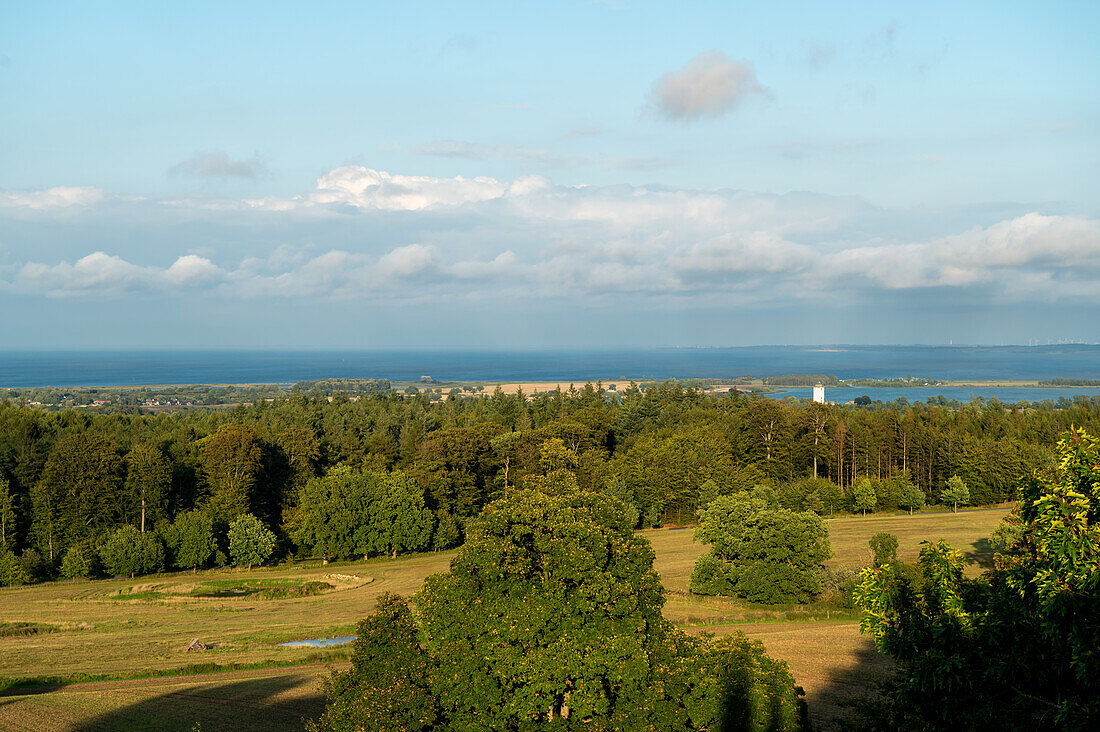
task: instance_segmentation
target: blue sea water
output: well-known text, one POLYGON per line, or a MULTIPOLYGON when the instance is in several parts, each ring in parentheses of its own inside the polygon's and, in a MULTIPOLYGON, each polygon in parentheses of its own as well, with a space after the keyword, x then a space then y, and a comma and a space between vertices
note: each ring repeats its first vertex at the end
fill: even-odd
POLYGON ((357 636, 349 636, 345 637, 316 639, 303 640, 281 643, 280 646, 295 647, 311 647, 320 648, 339 645, 343 645, 354 641, 357 636))
POLYGON ((1062 378, 1100 378, 1100 345, 1065 345, 1028 347, 908 346, 783 346, 593 350, 546 349, 542 350, 383 349, 366 351, 182 350, 130 351, 0 351, 0 387, 53 386, 118 386, 148 384, 282 383, 329 378, 387 378, 394 381, 416 380, 425 374, 439 381, 528 381, 557 380, 580 383, 598 379, 729 378, 746 375, 763 376, 796 373, 832 374, 842 378, 894 378, 908 375, 946 379, 1011 380, 1062 378))
MULTIPOLYGON (((1100 398, 1100 387, 1046 387, 931 387, 883 388, 854 387, 850 388, 825 388, 826 401, 842 404, 852 401, 860 396, 867 396, 873 401, 888 403, 903 398, 911 403, 922 402, 941 396, 949 402, 955 400, 961 403, 968 403, 978 397, 988 400, 995 399, 1005 403, 1016 403, 1024 401, 1036 403, 1048 400, 1056 402, 1062 398, 1072 400, 1078 396, 1100 398)), ((778 399, 793 397, 810 398, 812 390, 808 388, 791 388, 767 395, 778 399)))

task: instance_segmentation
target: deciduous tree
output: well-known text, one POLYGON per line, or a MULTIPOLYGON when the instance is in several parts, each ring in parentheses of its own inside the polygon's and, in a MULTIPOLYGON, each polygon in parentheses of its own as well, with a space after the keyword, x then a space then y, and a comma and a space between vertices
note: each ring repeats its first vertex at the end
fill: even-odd
POLYGON ((207 566, 214 558, 218 550, 217 541, 213 519, 208 510, 193 510, 179 514, 166 532, 167 541, 173 557, 174 564, 181 569, 189 568, 196 572, 199 567, 207 566))
POLYGON ((224 426, 204 441, 201 450, 202 466, 211 490, 209 506, 216 521, 228 523, 241 515, 249 512, 251 505, 251 491, 256 482, 261 464, 262 450, 260 437, 254 428, 244 425, 235 424, 224 426))
POLYGON ((133 525, 124 525, 113 533, 100 549, 100 555, 106 568, 110 574, 115 576, 128 575, 132 577, 162 570, 164 566, 164 549, 159 536, 153 532, 142 533, 133 525))
POLYGON ((146 532, 147 520, 149 526, 166 517, 167 495, 172 476, 171 467, 162 452, 155 446, 143 443, 134 446, 126 457, 127 472, 125 486, 128 501, 139 522, 138 525, 142 533, 146 532))
POLYGON ((276 545, 276 536, 254 516, 250 514, 241 514, 230 525, 228 535, 230 554, 234 563, 238 565, 246 564, 249 570, 255 565, 264 563, 272 554, 276 545))
POLYGON ((698 559, 690 581, 690 590, 697 593, 740 596, 757 603, 807 602, 820 593, 822 564, 831 554, 827 528, 822 518, 810 512, 795 512, 771 506, 764 500, 743 494, 721 496, 703 510, 701 523, 695 532, 695 541, 711 544, 711 550, 698 559))
POLYGON ((965 482, 957 475, 953 475, 948 481, 944 489, 941 494, 941 500, 945 503, 950 503, 953 507, 953 512, 957 512, 957 506, 960 504, 967 505, 970 501, 970 493, 969 488, 965 482))

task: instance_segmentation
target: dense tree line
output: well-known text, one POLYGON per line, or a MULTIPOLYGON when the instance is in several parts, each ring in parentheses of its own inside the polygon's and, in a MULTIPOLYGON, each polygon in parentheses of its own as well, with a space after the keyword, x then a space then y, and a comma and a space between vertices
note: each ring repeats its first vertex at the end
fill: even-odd
POLYGON ((100 556, 105 541, 123 525, 158 534, 165 546, 166 565, 188 569, 230 559, 227 527, 245 513, 254 516, 279 539, 276 553, 333 557, 443 548, 461 543, 466 523, 510 488, 530 486, 554 476, 623 500, 636 525, 697 521, 697 510, 715 497, 770 485, 786 510, 825 513, 859 510, 893 510, 940 502, 953 475, 967 486, 971 505, 1011 499, 1017 480, 1053 460, 1056 437, 1073 423, 1100 432, 1100 407, 1083 400, 1056 408, 1016 409, 979 401, 960 408, 924 404, 848 407, 736 395, 712 395, 671 382, 606 392, 599 384, 527 397, 500 392, 482 396, 375 393, 353 399, 299 394, 229 410, 164 414, 90 414, 74 410, 49 412, 0 403, 0 543, 21 558, 29 575, 55 576, 71 547, 80 547, 72 561, 100 556), (213 551, 191 551, 205 540, 183 541, 179 522, 196 510, 206 513, 214 527, 213 551), (336 536, 316 518, 336 515, 336 501, 350 497, 357 508, 341 503, 347 534, 336 536))

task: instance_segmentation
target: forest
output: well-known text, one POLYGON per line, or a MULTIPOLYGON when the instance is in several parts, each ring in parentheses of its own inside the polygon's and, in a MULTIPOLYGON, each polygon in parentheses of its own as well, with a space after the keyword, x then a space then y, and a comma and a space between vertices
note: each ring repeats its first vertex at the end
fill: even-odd
POLYGON ((93 562, 107 547, 127 526, 158 538, 168 552, 150 550, 149 570, 171 566, 188 569, 237 559, 228 542, 229 528, 247 515, 274 538, 269 557, 353 556, 447 548, 462 543, 465 525, 511 486, 528 487, 567 473, 581 488, 607 494, 626 503, 635 526, 696 523, 698 510, 716 497, 769 485, 786 509, 827 515, 855 511, 888 511, 954 501, 948 487, 955 477, 968 486, 968 504, 982 505, 1011 500, 1019 480, 1054 461, 1057 437, 1072 426, 1100 432, 1100 407, 1084 399, 1056 408, 1014 408, 978 401, 959 407, 924 404, 837 406, 732 393, 713 395, 672 381, 609 392, 597 383, 550 393, 429 396, 382 390, 356 398, 316 396, 303 389, 273 400, 217 411, 93 414, 76 410, 49 412, 8 403, 0 404, 0 545, 6 557, 19 557, 25 579, 50 579, 62 574, 67 554, 75 577, 110 570, 93 562), (202 532, 206 548, 188 553, 185 539, 202 532))

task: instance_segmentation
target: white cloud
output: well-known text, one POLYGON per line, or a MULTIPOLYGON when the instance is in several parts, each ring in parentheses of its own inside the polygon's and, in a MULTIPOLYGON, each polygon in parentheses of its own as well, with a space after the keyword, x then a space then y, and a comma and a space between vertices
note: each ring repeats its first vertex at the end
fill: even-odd
POLYGON ((451 206, 497 198, 503 195, 508 186, 490 177, 465 178, 460 176, 453 178, 396 175, 360 166, 344 166, 331 171, 318 180, 317 189, 310 197, 312 203, 343 203, 365 208, 412 211, 441 206, 451 206))
POLYGON ((660 112, 672 119, 691 120, 720 117, 753 96, 770 94, 759 82, 752 67, 746 63, 735 61, 719 51, 712 51, 698 55, 684 68, 668 73, 656 81, 651 92, 651 101, 660 112))
POLYGON ((93 187, 82 187, 61 186, 39 191, 7 191, 0 194, 0 207, 11 206, 9 207, 43 210, 81 206, 85 206, 97 203, 105 198, 103 191, 93 187))
POLYGON ((410 277, 428 270, 432 268, 435 262, 435 253, 432 247, 419 244, 412 244, 399 247, 387 253, 380 258, 378 263, 379 271, 388 277, 397 278, 410 277))
POLYGON ((192 254, 188 254, 179 257, 165 272, 166 279, 177 286, 184 286, 202 284, 218 278, 221 273, 220 269, 208 259, 192 254))

